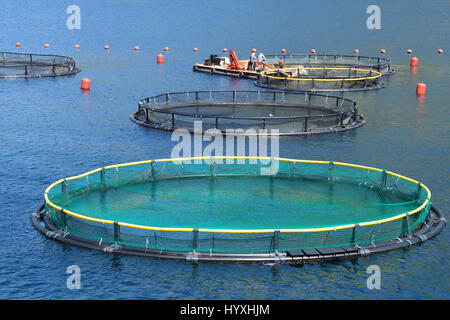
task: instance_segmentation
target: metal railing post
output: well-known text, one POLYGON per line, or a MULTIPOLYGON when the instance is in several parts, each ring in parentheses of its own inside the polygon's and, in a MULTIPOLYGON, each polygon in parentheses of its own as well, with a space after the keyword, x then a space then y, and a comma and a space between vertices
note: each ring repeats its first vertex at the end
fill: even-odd
POLYGON ((61 184, 61 188, 62 192, 67 194, 68 192, 68 188, 67 181, 65 178, 61 184))
POLYGON ((357 243, 356 239, 357 235, 357 228, 359 228, 359 224, 357 224, 359 223, 355 224, 352 230, 352 237, 351 241, 352 245, 356 245, 357 243))
POLYGON ((274 231, 273 240, 273 250, 274 252, 278 252, 279 248, 279 242, 280 230, 276 230, 274 231))
POLYGON ((62 209, 59 211, 61 216, 61 221, 62 229, 66 229, 67 225, 67 215, 65 211, 63 210, 65 209, 62 209))
POLYGON ((156 178, 156 174, 155 163, 152 159, 151 166, 151 176, 152 180, 155 180, 156 178))
POLYGON ((114 222, 114 242, 117 243, 121 242, 120 233, 120 227, 118 223, 119 222, 114 222))
POLYGON ((386 170, 383 170, 382 173, 380 187, 381 191, 384 192, 386 188, 386 184, 387 178, 386 170))
POLYGON ((106 184, 105 177, 105 168, 102 168, 100 172, 101 184, 101 185, 105 185, 106 184))
POLYGON ((410 232, 409 227, 409 223, 408 214, 406 214, 404 218, 402 220, 402 227, 403 235, 409 234, 410 232))
POLYGON ((328 179, 329 181, 333 181, 334 166, 334 162, 330 161, 329 164, 329 174, 328 179))
POLYGON ((192 248, 194 252, 198 247, 198 236, 199 230, 196 228, 194 228, 193 231, 193 237, 192 248))

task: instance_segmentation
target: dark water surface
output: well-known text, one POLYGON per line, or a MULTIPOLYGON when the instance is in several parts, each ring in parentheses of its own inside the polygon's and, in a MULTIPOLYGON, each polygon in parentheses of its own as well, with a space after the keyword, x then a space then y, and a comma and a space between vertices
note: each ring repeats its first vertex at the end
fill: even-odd
POLYGON ((448 109, 450 64, 448 50, 450 5, 448 1, 419 2, 401 1, 378 1, 382 14, 382 30, 367 30, 366 25, 368 1, 291 1, 281 4, 271 1, 97 1, 80 0, 75 3, 81 8, 81 30, 68 30, 66 9, 72 1, 3 1, 0 13, 0 50, 41 53, 46 52, 73 56, 83 71, 75 76, 57 78, 0 80, 0 119, 1 147, 0 164, 2 221, 0 225, 0 298, 5 299, 284 299, 436 299, 449 298, 449 229, 421 246, 347 262, 331 263, 294 268, 289 266, 199 264, 107 255, 102 253, 63 245, 43 238, 30 224, 29 215, 42 200, 45 188, 56 180, 110 164, 168 157, 171 151, 170 133, 140 127, 129 121, 129 115, 137 110, 137 99, 169 91, 220 89, 227 90, 257 89, 249 81, 192 72, 192 65, 224 47, 236 50, 239 58, 246 58, 253 46, 267 54, 277 53, 284 47, 290 52, 304 52, 314 48, 320 53, 351 54, 356 47, 362 55, 376 55, 384 47, 398 72, 387 80, 387 88, 378 91, 345 95, 357 99, 368 124, 356 130, 339 134, 280 139, 280 156, 290 158, 329 160, 357 163, 390 170, 421 181, 431 189, 433 202, 448 213, 449 140, 448 109), (81 268, 81 290, 66 289, 66 268, 74 263, 81 268), (381 290, 367 290, 367 266, 377 264, 382 271, 381 290), (415 94, 416 83, 424 81, 428 86, 426 99, 418 100, 415 94), (410 70, 408 47, 419 57, 419 67, 415 73, 410 70), (82 77, 92 79, 91 92, 83 95, 79 88, 82 77), (163 65, 156 65, 156 56, 166 46, 170 47, 163 65), (442 47, 446 52, 440 56, 435 52, 442 47), (137 54, 133 49, 136 44, 142 48, 137 54), (82 47, 77 53, 74 49, 76 42, 82 47), (102 47, 107 44, 112 48, 107 53, 102 47), (15 48, 16 41, 23 44, 19 50, 15 48), (52 46, 45 52, 44 42, 52 46))

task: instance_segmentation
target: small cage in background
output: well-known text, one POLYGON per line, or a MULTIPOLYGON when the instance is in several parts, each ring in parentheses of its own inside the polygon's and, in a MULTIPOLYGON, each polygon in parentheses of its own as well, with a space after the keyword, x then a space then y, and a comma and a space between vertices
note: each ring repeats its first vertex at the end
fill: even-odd
POLYGON ((23 53, 5 52, 0 52, 0 78, 24 78, 47 77, 51 77, 69 75, 75 74, 81 71, 76 65, 75 59, 69 57, 56 55, 23 53))
POLYGON ((278 63, 281 59, 283 62, 285 67, 290 68, 296 68, 300 66, 307 67, 348 67, 364 69, 369 69, 380 72, 384 76, 389 76, 395 72, 391 65, 391 60, 384 57, 377 57, 354 55, 324 54, 291 53, 283 53, 285 54, 267 55, 266 56, 268 63, 273 65, 279 67, 278 63))
POLYGON ((261 72, 258 78, 254 83, 258 86, 265 88, 275 90, 294 91, 309 91, 313 92, 318 91, 330 92, 357 91, 363 91, 384 88, 386 83, 380 81, 381 73, 370 69, 363 69, 351 67, 306 67, 300 66, 295 68, 291 68, 269 69, 261 72))

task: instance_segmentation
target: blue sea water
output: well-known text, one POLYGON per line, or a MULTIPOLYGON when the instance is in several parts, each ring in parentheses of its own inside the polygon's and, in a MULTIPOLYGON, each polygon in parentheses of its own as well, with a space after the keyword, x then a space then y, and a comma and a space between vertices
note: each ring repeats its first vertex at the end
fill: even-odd
POLYGON ((267 54, 278 53, 284 47, 290 52, 309 52, 312 47, 319 53, 352 54, 357 47, 362 55, 376 55, 384 47, 397 72, 389 78, 385 89, 372 92, 345 94, 358 101, 368 124, 356 130, 340 134, 280 139, 280 155, 284 157, 341 161, 383 168, 420 180, 431 189, 433 202, 447 213, 450 206, 448 198, 449 156, 449 119, 448 111, 450 62, 448 51, 450 2, 376 1, 381 10, 381 30, 368 30, 366 25, 368 1, 289 1, 281 3, 270 1, 125 1, 121 0, 31 1, 2 1, 0 12, 0 50, 68 55, 74 57, 82 72, 76 76, 38 79, 0 79, 0 125, 1 139, 0 168, 0 202, 2 209, 0 228, 0 299, 446 299, 450 297, 448 229, 423 245, 359 259, 355 261, 309 265, 297 268, 286 265, 252 265, 194 264, 132 257, 115 256, 64 245, 46 239, 33 228, 29 220, 30 212, 42 202, 45 188, 56 180, 105 165, 171 156, 170 133, 138 127, 128 119, 137 108, 137 99, 164 92, 204 89, 256 89, 250 81, 192 72, 192 65, 225 47, 236 50, 239 58, 246 58, 253 46, 267 54), (381 268, 381 290, 369 290, 366 285, 367 267, 375 264, 381 268), (68 30, 66 8, 74 3, 81 8, 81 30, 68 30), (75 264, 81 268, 81 290, 68 290, 66 268, 75 264), (418 100, 414 92, 418 81, 428 85, 426 99, 418 100), (416 73, 410 70, 408 48, 420 59, 416 73), (91 92, 83 94, 79 88, 83 76, 92 79, 91 92), (163 65, 156 65, 156 57, 167 45, 170 49, 163 65), (140 45, 141 51, 133 52, 134 45, 140 45), (50 43, 50 49, 44 50, 43 43, 50 43), (444 48, 444 54, 437 55, 438 48, 444 48), (107 44, 112 48, 106 52, 102 47, 107 44), (19 50, 15 46, 16 41, 23 45, 19 50), (80 50, 73 50, 78 42, 80 50))

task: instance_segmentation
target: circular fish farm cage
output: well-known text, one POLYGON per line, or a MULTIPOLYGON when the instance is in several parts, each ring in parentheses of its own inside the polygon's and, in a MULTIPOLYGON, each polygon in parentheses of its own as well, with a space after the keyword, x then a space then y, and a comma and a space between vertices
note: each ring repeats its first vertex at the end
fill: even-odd
POLYGON ((419 244, 436 235, 444 228, 446 221, 442 212, 432 204, 430 190, 422 183, 386 170, 340 162, 299 160, 263 157, 206 157, 202 158, 161 159, 107 166, 80 175, 58 180, 47 188, 44 195, 45 203, 38 207, 30 217, 34 227, 47 237, 63 243, 112 253, 200 262, 277 263, 301 263, 354 258, 419 244))
POLYGON ((131 115, 131 120, 140 125, 153 128, 171 131, 180 128, 184 128, 195 134, 195 121, 202 121, 202 130, 218 130, 226 135, 232 128, 234 135, 244 134, 249 135, 267 132, 262 130, 278 130, 278 135, 300 135, 335 132, 353 129, 363 125, 365 121, 363 116, 358 113, 358 107, 356 101, 339 97, 319 94, 279 91, 191 91, 187 92, 166 93, 140 100, 138 104, 138 111, 131 115), (241 131, 235 129, 244 129, 241 131))
POLYGON ((351 67, 365 69, 371 69, 380 72, 383 76, 387 76, 396 72, 391 66, 391 60, 383 57, 377 57, 353 55, 322 54, 294 53, 290 54, 286 54, 266 55, 267 63, 277 66, 280 59, 282 59, 285 66, 290 67, 306 66, 311 67, 351 67))
POLYGON ((261 72, 258 78, 255 82, 255 85, 266 88, 275 90, 300 91, 359 91, 378 89, 385 87, 385 83, 380 81, 381 73, 377 71, 369 69, 364 69, 349 67, 299 67, 295 68, 270 69, 261 72))
POLYGON ((69 75, 75 74, 81 71, 76 65, 75 60, 72 58, 64 56, 41 54, 20 53, 8 52, 0 52, 0 78, 27 78, 50 77, 69 75))

